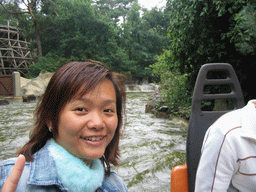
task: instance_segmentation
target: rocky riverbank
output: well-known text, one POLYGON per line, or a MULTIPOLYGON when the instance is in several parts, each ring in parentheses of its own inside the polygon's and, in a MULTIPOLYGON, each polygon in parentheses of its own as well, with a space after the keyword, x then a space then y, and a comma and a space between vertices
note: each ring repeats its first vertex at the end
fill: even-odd
POLYGON ((187 127, 188 127, 189 118, 180 117, 176 115, 171 113, 168 107, 169 106, 162 105, 161 102, 161 96, 159 90, 155 90, 157 91, 153 92, 146 106, 145 107, 145 111, 146 113, 150 113, 154 114, 157 118, 166 118, 180 123, 182 126, 187 127))

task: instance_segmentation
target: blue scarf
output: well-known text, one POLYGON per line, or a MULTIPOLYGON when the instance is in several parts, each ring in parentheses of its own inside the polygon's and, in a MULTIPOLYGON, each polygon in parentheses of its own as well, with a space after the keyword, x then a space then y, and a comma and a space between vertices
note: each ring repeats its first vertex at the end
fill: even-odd
POLYGON ((74 156, 61 146, 56 143, 53 139, 50 139, 49 151, 55 162, 57 170, 58 177, 60 181, 61 181, 65 188, 72 192, 82 191, 91 192, 95 191, 97 188, 101 186, 104 178, 104 169, 102 164, 99 159, 92 160, 91 167, 87 166, 85 162, 81 159, 74 156))

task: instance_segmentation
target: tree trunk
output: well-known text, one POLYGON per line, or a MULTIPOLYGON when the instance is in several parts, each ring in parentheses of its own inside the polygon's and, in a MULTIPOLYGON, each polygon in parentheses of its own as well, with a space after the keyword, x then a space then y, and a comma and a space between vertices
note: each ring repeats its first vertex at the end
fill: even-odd
POLYGON ((37 43, 38 51, 38 55, 39 57, 42 56, 42 50, 40 36, 37 23, 36 19, 33 13, 31 8, 31 4, 29 2, 28 4, 28 10, 33 19, 35 30, 35 34, 37 43))
POLYGON ((35 32, 37 44, 38 50, 38 55, 39 57, 42 56, 42 50, 40 36, 37 23, 35 19, 34 22, 35 32))

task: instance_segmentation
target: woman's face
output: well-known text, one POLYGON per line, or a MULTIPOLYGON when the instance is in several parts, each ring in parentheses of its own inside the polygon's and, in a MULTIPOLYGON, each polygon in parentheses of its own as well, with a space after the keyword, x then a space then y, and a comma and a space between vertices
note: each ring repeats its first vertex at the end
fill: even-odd
POLYGON ((116 103, 116 93, 114 87, 112 83, 109 79, 104 79, 92 90, 87 93, 80 98, 75 98, 68 102, 65 106, 61 111, 59 115, 58 134, 56 138, 56 142, 67 150, 72 154, 82 159, 90 165, 91 160, 101 158, 104 154, 106 148, 113 138, 118 124, 117 110, 116 103))

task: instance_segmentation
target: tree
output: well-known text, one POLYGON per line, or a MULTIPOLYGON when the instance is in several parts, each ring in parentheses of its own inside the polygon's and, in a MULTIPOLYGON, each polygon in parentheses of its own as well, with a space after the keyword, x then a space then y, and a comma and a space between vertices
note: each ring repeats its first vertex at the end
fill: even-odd
MULTIPOLYGON (((170 15, 171 17, 171 22, 169 30, 169 36, 172 42, 167 52, 169 53, 163 56, 170 57, 164 60, 170 62, 166 64, 157 63, 154 67, 166 66, 165 70, 170 70, 177 71, 179 75, 187 74, 187 81, 186 86, 188 91, 192 94, 197 74, 201 66, 206 63, 220 63, 220 62, 232 64, 236 71, 243 89, 246 100, 250 99, 255 94, 250 89, 248 81, 248 74, 255 70, 255 59, 253 59, 253 46, 247 46, 255 44, 255 34, 252 15, 255 19, 255 9, 251 6, 249 1, 243 0, 229 0, 225 1, 211 0, 197 0, 193 1, 187 0, 169 0, 167 3, 167 10, 173 10, 170 15), (249 48, 251 54, 244 56, 245 52, 240 48, 249 48), (246 13, 251 16, 252 17, 245 17, 246 13), (244 11, 246 10, 251 10, 250 13, 244 11), (250 25, 245 26, 246 23, 250 25)), ((254 75, 250 75, 250 81, 253 81, 254 75)))
POLYGON ((134 3, 121 26, 122 27, 121 38, 121 47, 125 49, 130 61, 130 65, 127 66, 129 71, 134 74, 135 78, 141 80, 144 78, 151 77, 151 73, 148 69, 149 65, 154 64, 157 60, 156 56, 162 53, 163 49, 167 48, 169 40, 167 37, 167 31, 169 20, 169 16, 161 9, 155 8, 151 10, 143 9, 136 3, 134 3))
POLYGON ((135 0, 95 0, 94 3, 96 4, 97 10, 99 10, 102 15, 106 16, 111 20, 117 25, 118 22, 120 22, 121 16, 124 20, 127 14, 130 10, 130 8, 134 2, 135 3, 139 1, 135 0))
POLYGON ((26 18, 31 18, 34 24, 35 35, 37 43, 38 52, 38 56, 41 56, 42 54, 42 50, 40 36, 38 27, 38 23, 35 14, 37 14, 37 11, 39 6, 41 2, 41 0, 27 0, 27 2, 26 2, 23 0, 18 0, 8 1, 9 8, 11 8, 11 7, 15 9, 15 11, 13 11, 5 6, 6 4, 6 2, 2 0, 0 3, 4 10, 11 14, 18 15, 24 14, 28 14, 31 16, 26 18), (22 5, 26 7, 26 9, 24 12, 23 9, 19 8, 20 4, 24 4, 22 5))
POLYGON ((40 29, 42 36, 43 55, 56 55, 59 57, 69 58, 73 57, 79 60, 90 59, 98 60, 105 62, 116 70, 120 68, 116 63, 117 62, 115 56, 116 56, 120 59, 123 57, 118 57, 118 53, 122 54, 122 50, 119 49, 118 44, 119 39, 117 30, 114 23, 109 21, 109 18, 102 15, 97 11, 97 8, 88 1, 77 1, 71 0, 67 1, 63 0, 59 0, 54 2, 50 2, 46 5, 42 6, 42 15, 40 19, 40 29), (55 11, 59 13, 56 17, 55 11))
POLYGON ((255 82, 255 77, 254 72, 256 69, 255 54, 256 36, 255 25, 256 17, 255 2, 243 0, 228 0, 224 1, 212 0, 168 0, 166 10, 170 12, 170 17, 171 21, 169 29, 169 35, 171 42, 168 49, 164 51, 162 55, 158 57, 158 62, 150 66, 153 70, 155 78, 159 80, 162 87, 163 102, 175 113, 180 115, 189 114, 189 108, 197 74, 201 66, 206 63, 230 63, 234 68, 238 76, 244 95, 246 101, 256 96, 251 86, 251 82, 255 82), (180 99, 180 93, 182 93, 182 102, 180 99))
POLYGON ((256 14, 256 2, 248 2, 242 9, 241 11, 234 16, 234 20, 236 21, 236 24, 233 29, 227 36, 231 39, 231 41, 235 43, 235 45, 239 51, 240 52, 245 55, 252 54, 254 55, 256 51, 256 14))
POLYGON ((40 68, 44 70, 48 69, 53 70, 60 66, 63 61, 92 59, 99 60, 108 64, 113 70, 127 74, 132 74, 135 80, 141 80, 152 76, 147 67, 157 61, 156 56, 161 53, 163 49, 167 48, 169 40, 167 37, 168 25, 170 19, 166 10, 154 8, 153 10, 142 9, 138 4, 137 0, 73 0, 30 0, 27 7, 30 11, 25 11, 19 7, 19 3, 24 3, 24 0, 12 0, 11 4, 4 4, 5 8, 15 7, 22 16, 17 17, 21 28, 26 37, 31 42, 31 48, 41 50, 41 59, 39 56, 35 61, 37 66, 32 67, 38 72, 40 68))

